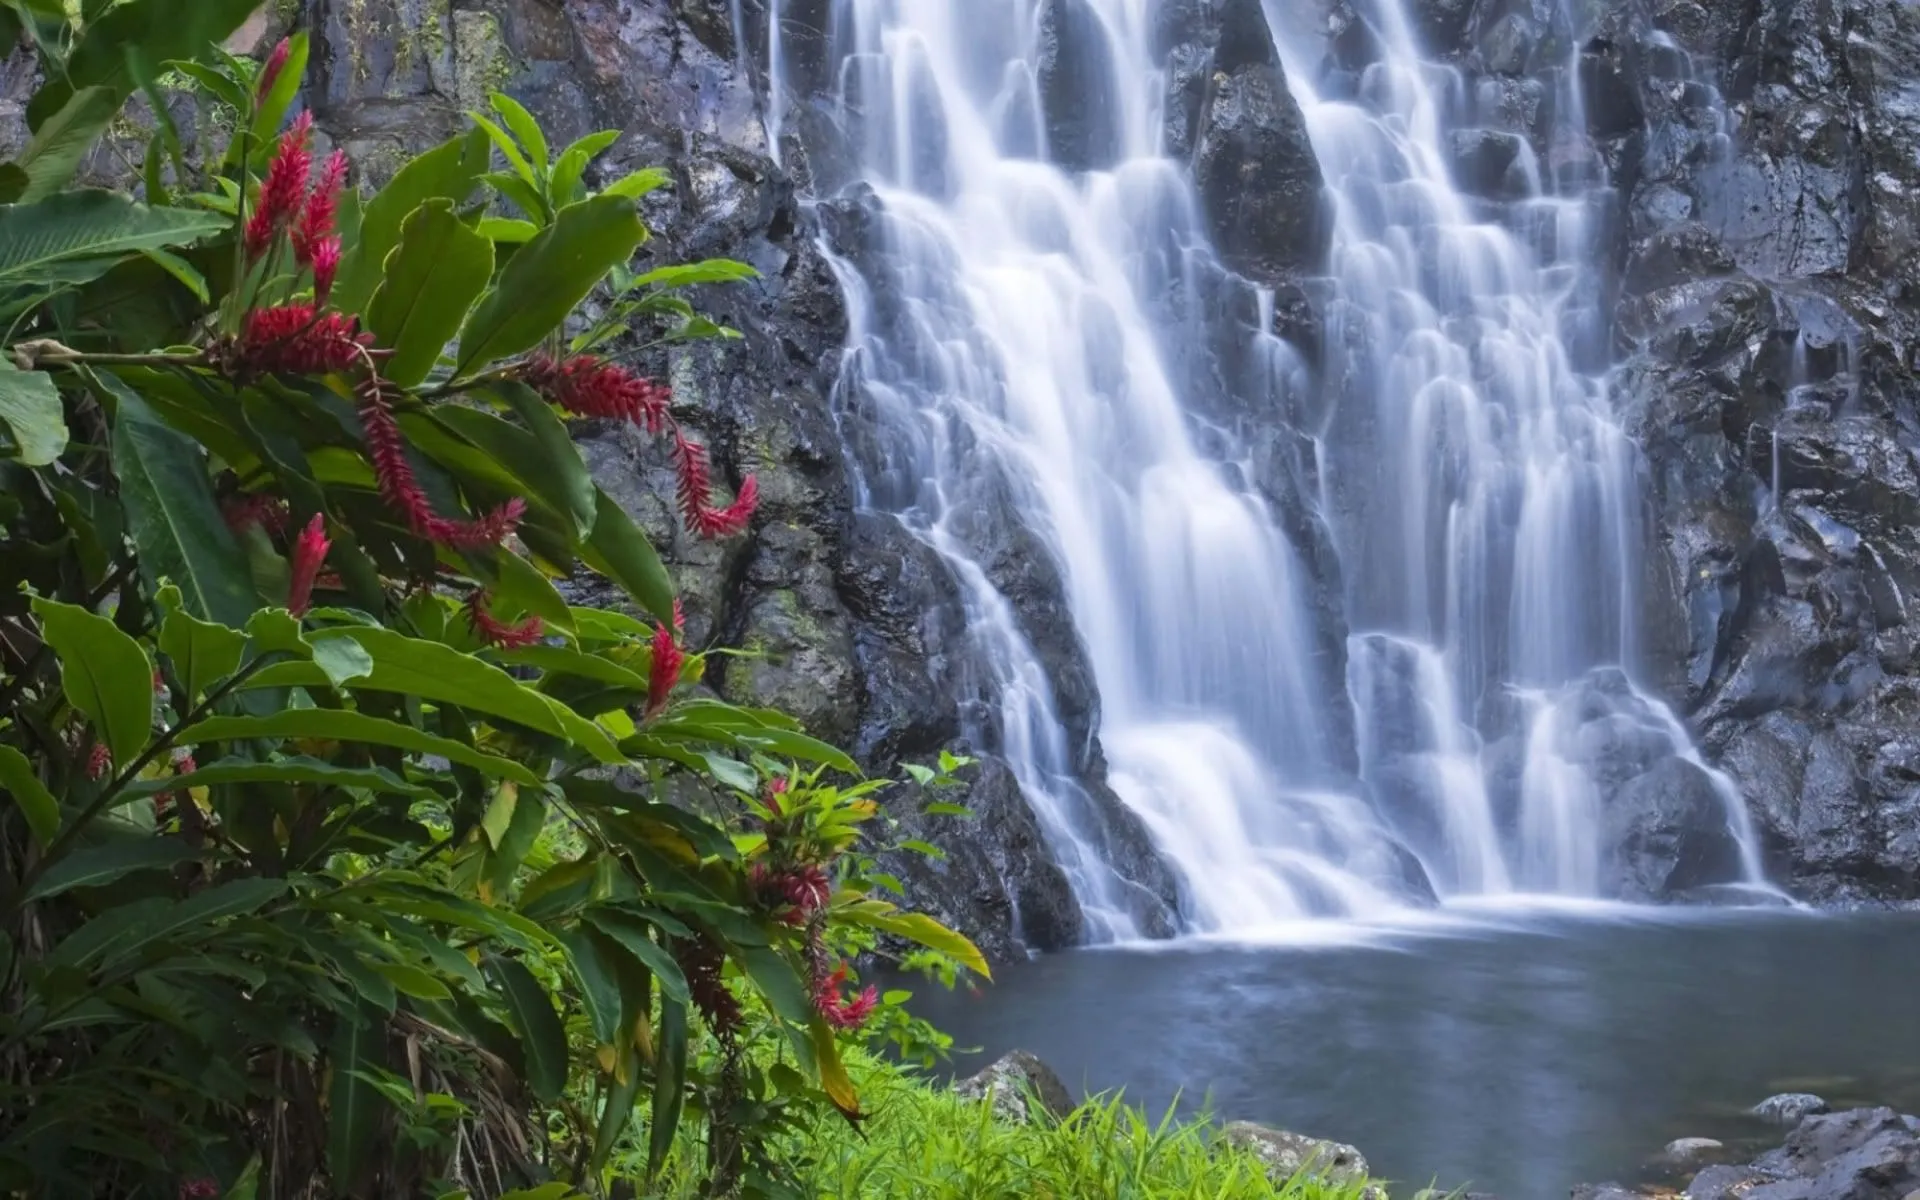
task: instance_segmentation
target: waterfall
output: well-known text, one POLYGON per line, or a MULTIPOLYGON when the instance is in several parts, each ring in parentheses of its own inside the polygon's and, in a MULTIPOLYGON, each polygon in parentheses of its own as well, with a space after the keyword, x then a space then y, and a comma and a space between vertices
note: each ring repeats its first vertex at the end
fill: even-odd
MULTIPOLYGON (((1454 72, 1425 62, 1398 0, 1367 5, 1380 53, 1346 94, 1316 91, 1318 49, 1289 31, 1285 0, 1266 0, 1269 19, 1326 180, 1334 227, 1325 343, 1345 386, 1322 397, 1271 326, 1271 295, 1259 294, 1261 330, 1247 334, 1261 412, 1325 413, 1299 493, 1336 548, 1345 582, 1343 627, 1329 631, 1304 548, 1255 468, 1194 404, 1181 342, 1220 327, 1200 281, 1220 274, 1186 167, 1163 153, 1165 73, 1153 47, 1160 0, 1078 0, 1090 64, 1077 79, 1080 146, 1050 146, 1042 0, 831 0, 834 105, 875 214, 863 253, 838 261, 852 324, 838 399, 862 504, 894 514, 948 562, 964 600, 981 717, 971 735, 1008 761, 1100 940, 1140 933, 1149 903, 1113 859, 1116 822, 1135 821, 1181 877, 1186 928, 1235 931, 1306 916, 1372 916, 1418 898, 1428 879, 1443 897, 1511 891, 1600 894, 1606 747, 1625 742, 1705 769, 1670 710, 1632 682, 1640 558, 1637 451, 1611 415, 1591 225, 1606 182, 1590 152, 1538 163, 1522 148, 1523 196, 1493 216, 1451 180, 1446 140, 1469 106, 1454 72), (1049 671, 1054 632, 1035 628, 1011 593, 1057 579, 1076 644, 1098 688, 1097 730, 1076 734, 1049 671), (1348 638, 1345 675, 1323 666, 1327 633, 1348 638)), ((1710 774, 1756 880, 1745 811, 1722 776, 1710 774)), ((1566 85, 1557 110, 1567 146, 1585 145, 1577 87, 1566 85)))

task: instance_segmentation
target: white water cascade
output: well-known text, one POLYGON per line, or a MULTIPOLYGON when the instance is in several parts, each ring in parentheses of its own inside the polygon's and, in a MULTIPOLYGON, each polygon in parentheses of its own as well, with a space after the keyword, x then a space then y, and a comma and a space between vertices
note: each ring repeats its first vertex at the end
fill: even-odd
MULTIPOLYGON (((1325 345, 1347 354, 1340 394, 1311 395, 1310 376, 1277 337, 1248 333, 1247 356, 1266 362, 1257 411, 1320 412, 1318 504, 1342 563, 1348 640, 1346 678, 1325 668, 1315 578, 1254 469, 1187 396, 1182 341, 1215 320, 1195 299, 1219 273, 1185 166, 1163 155, 1163 71, 1151 48, 1159 0, 1084 0, 1106 43, 1099 78, 1083 79, 1114 166, 1072 173, 1051 162, 1038 71, 1042 0, 833 0, 827 5, 838 114, 875 201, 875 245, 841 265, 852 325, 840 400, 865 505, 891 512, 945 558, 960 586, 987 716, 976 734, 1009 762, 1099 940, 1135 936, 1149 907, 1114 855, 1117 826, 1135 820, 1180 876, 1186 928, 1241 931, 1308 916, 1382 915, 1418 897, 1414 856, 1441 896, 1508 892, 1601 893, 1603 752, 1624 739, 1700 766, 1679 721, 1631 683, 1639 547, 1634 448, 1609 415, 1595 274, 1585 266, 1592 158, 1527 167, 1531 194, 1497 223, 1454 188, 1442 146, 1464 103, 1455 76, 1423 62, 1398 0, 1363 5, 1379 32, 1380 55, 1346 95, 1315 91, 1318 51, 1283 19, 1292 0, 1268 0, 1268 12, 1324 174, 1335 219, 1325 345), (1043 653, 1009 590, 1056 573, 1099 694, 1097 733, 1112 797, 1069 732, 1043 653)), ((1759 879, 1739 797, 1711 772, 1743 851, 1742 876, 1759 879)), ((1579 129, 1577 104, 1562 103, 1561 122, 1579 129)), ((785 101, 769 106, 776 145, 785 101)))

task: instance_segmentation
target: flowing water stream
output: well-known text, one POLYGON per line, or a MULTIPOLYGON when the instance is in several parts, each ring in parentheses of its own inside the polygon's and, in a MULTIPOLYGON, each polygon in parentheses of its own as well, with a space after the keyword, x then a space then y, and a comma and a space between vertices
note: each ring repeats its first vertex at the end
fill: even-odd
MULTIPOLYGON (((1378 45, 1365 70, 1327 76, 1319 33, 1297 29, 1287 0, 1268 0, 1267 14, 1324 176, 1333 229, 1321 370, 1312 374, 1264 329, 1243 336, 1268 361, 1254 410, 1304 414, 1320 478, 1297 481, 1336 546, 1345 586, 1341 629, 1313 604, 1316 581, 1269 494, 1195 403, 1180 343, 1219 318, 1198 307, 1196 277, 1219 274, 1187 168, 1164 153, 1165 73, 1152 48, 1160 0, 1083 0, 1102 45, 1075 81, 1110 167, 1072 172, 1054 164, 1040 83, 1043 0, 832 0, 825 8, 837 113, 877 201, 880 246, 842 271, 853 326, 839 402, 869 430, 852 450, 864 504, 893 513, 945 558, 962 588, 985 716, 975 734, 1008 759, 1099 940, 1128 939, 1143 923, 1141 895, 1112 865, 1113 812, 1063 714, 1045 662, 990 550, 1010 513, 1059 580, 1099 692, 1098 733, 1112 789, 1183 878, 1183 925, 1198 932, 1257 928, 1311 916, 1377 917, 1410 902, 1408 850, 1443 897, 1507 892, 1602 895, 1607 761, 1622 745, 1705 772, 1740 848, 1739 878, 1761 880, 1743 803, 1724 777, 1705 768, 1673 713, 1634 683, 1642 543, 1637 451, 1612 417, 1593 228, 1608 182, 1586 140, 1571 58, 1560 80, 1549 156, 1520 145, 1502 204, 1464 195, 1453 178, 1448 139, 1478 123, 1476 99, 1452 70, 1426 62, 1400 0, 1361 3, 1378 45), (1343 697, 1314 664, 1327 634, 1348 640, 1343 697)), ((771 141, 784 119, 783 0, 772 0, 771 141)))

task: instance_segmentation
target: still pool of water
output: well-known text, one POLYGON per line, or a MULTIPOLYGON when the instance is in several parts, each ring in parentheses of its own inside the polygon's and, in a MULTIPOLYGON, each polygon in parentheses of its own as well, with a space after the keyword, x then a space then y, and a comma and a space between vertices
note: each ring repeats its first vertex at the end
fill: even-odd
POLYGON ((1417 927, 1298 927, 1259 944, 1192 942, 1153 949, 1105 949, 1054 956, 1004 969, 979 995, 919 990, 919 1011, 983 1054, 956 1061, 963 1073, 1016 1046, 1038 1052, 1073 1087, 1090 1093, 1123 1087, 1130 1098, 1161 1110, 1177 1096, 1197 1106, 1205 1095, 1222 1118, 1252 1120, 1357 1144, 1383 1179, 1488 1190, 1504 1200, 1552 1200, 1578 1182, 1634 1177, 1643 1161, 1674 1137, 1754 1138, 1762 1133, 1740 1115, 1746 1107, 1779 1090, 1815 1090, 1837 1105, 1884 1103, 1920 1110, 1920 916, 1819 915, 1786 911, 1691 911, 1558 908, 1454 913, 1417 927))

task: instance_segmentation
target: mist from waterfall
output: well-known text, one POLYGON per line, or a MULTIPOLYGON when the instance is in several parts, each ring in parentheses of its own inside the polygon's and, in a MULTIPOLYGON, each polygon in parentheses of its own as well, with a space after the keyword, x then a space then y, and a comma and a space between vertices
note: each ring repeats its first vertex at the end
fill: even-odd
MULTIPOLYGON (((1186 167, 1162 153, 1164 76, 1151 47, 1157 0, 1084 0, 1105 48, 1088 87, 1108 165, 1071 172, 1053 162, 1039 76, 1042 0, 832 0, 830 25, 836 114, 873 196, 875 231, 858 262, 838 259, 852 326, 838 400, 863 505, 892 514, 945 559, 963 595, 981 715, 970 735, 1007 760, 1071 881, 1095 940, 1127 939, 1148 924, 1153 903, 1113 862, 1117 820, 1136 819, 1181 878, 1185 928, 1240 931, 1304 917, 1381 915, 1421 895, 1409 850, 1442 896, 1528 891, 1587 896, 1601 893, 1601 759, 1624 738, 1701 767, 1678 719, 1632 682, 1640 544, 1635 449, 1610 414, 1590 215, 1605 180, 1591 154, 1540 164, 1523 148, 1524 195, 1495 215, 1452 183, 1445 139, 1471 103, 1454 73, 1424 62, 1397 0, 1372 8, 1380 52, 1340 90, 1317 88, 1319 54, 1271 0, 1267 10, 1326 178, 1334 228, 1326 344, 1348 386, 1324 397, 1282 340, 1250 331, 1265 411, 1320 411, 1318 500, 1344 570, 1352 742, 1320 668, 1313 579, 1270 498, 1195 409, 1174 341, 1218 318, 1199 308, 1197 279, 1220 274, 1186 167), (1070 734, 1043 650, 1008 588, 1056 575, 1098 692, 1098 754, 1070 734)), ((1722 776, 1711 774, 1756 880, 1744 809, 1722 776)), ((1571 85, 1558 111, 1569 138, 1582 126, 1571 85)))

